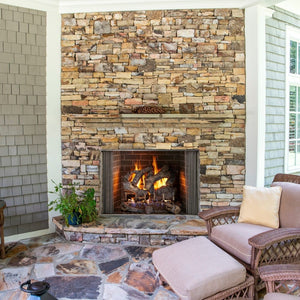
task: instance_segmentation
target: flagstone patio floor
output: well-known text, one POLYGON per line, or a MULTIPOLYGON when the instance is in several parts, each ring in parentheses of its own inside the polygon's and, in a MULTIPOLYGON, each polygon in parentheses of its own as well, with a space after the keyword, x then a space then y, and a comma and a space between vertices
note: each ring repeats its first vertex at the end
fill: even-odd
POLYGON ((35 238, 28 239, 6 245, 7 257, 0 261, 0 300, 24 300, 29 298, 27 293, 20 291, 19 285, 29 279, 41 281, 46 280, 50 285, 50 293, 58 299, 87 299, 134 300, 153 299, 158 300, 179 299, 168 286, 163 286, 156 277, 156 273, 151 260, 152 252, 157 248, 143 246, 108 244, 68 242, 56 233, 35 238))
MULTIPOLYGON (((6 258, 0 261, 0 300, 27 300, 30 296, 20 290, 20 284, 30 279, 39 281, 46 280, 50 285, 49 292, 59 300, 77 299, 125 300, 180 300, 168 285, 163 285, 156 276, 156 272, 152 263, 152 254, 154 250, 165 245, 160 242, 156 245, 151 244, 145 245, 137 245, 136 240, 112 239, 110 235, 113 231, 117 234, 127 232, 129 237, 133 234, 144 236, 150 234, 150 236, 169 234, 174 235, 175 239, 167 239, 163 242, 171 243, 197 235, 205 235, 205 231, 199 223, 195 222, 190 218, 177 217, 167 218, 160 216, 153 219, 145 217, 135 218, 127 217, 118 219, 113 216, 108 216, 96 224, 77 228, 68 228, 75 234, 76 240, 67 240, 62 234, 65 230, 59 230, 61 234, 55 233, 35 238, 25 239, 12 243, 6 243, 6 258), (106 237, 103 242, 94 236, 90 238, 91 232, 106 237), (84 240, 85 234, 89 237, 88 240, 84 240), (82 239, 77 239, 82 233, 82 239), (96 231, 98 225, 100 233, 96 231)), ((153 241, 163 241, 159 238, 153 241)), ((151 243, 151 238, 147 239, 151 243)))

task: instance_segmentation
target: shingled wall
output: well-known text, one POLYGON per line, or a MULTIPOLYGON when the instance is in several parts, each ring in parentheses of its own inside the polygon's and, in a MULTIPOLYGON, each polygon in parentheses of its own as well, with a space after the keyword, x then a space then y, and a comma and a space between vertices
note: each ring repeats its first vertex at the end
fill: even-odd
POLYGON ((201 206, 239 204, 244 183, 245 161, 245 56, 244 33, 244 11, 239 9, 206 9, 204 10, 183 10, 63 14, 62 19, 62 84, 61 88, 62 122, 63 183, 77 182, 84 188, 95 187, 101 208, 100 187, 101 149, 199 149, 201 169, 201 206), (158 107, 160 114, 139 114, 134 111, 138 108, 150 105, 158 107))

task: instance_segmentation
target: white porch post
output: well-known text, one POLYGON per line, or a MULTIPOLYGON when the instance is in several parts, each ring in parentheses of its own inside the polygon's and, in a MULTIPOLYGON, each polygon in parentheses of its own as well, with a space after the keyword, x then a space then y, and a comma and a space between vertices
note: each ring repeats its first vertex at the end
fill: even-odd
POLYGON ((265 18, 270 12, 270 10, 258 5, 245 9, 245 23, 246 57, 246 184, 254 186, 264 186, 265 148, 265 120, 266 76, 266 51, 265 18))

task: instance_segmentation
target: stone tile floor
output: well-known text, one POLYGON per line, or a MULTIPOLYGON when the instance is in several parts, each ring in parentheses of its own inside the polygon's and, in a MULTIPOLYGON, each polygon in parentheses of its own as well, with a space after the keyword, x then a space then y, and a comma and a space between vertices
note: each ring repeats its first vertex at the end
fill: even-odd
POLYGON ((50 283, 50 293, 59 299, 84 299, 137 300, 149 299, 162 300, 179 299, 168 286, 162 286, 157 278, 151 259, 153 251, 158 248, 153 247, 128 245, 68 242, 56 234, 54 234, 28 239, 6 245, 7 257, 0 261, 0 300, 24 300, 29 298, 28 294, 21 292, 19 288, 20 284, 30 279, 37 280, 45 280, 50 283))

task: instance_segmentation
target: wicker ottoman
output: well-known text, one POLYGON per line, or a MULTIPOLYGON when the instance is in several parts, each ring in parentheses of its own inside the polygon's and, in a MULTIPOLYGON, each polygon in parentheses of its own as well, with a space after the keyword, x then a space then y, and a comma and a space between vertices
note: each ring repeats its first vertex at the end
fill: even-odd
POLYGON ((231 299, 236 298, 253 299, 254 291, 254 281, 253 277, 246 274, 246 268, 221 249, 204 237, 195 237, 154 251, 153 256, 153 262, 156 268, 165 281, 169 284, 176 294, 183 300, 218 299, 231 299))

